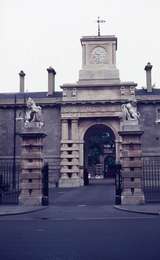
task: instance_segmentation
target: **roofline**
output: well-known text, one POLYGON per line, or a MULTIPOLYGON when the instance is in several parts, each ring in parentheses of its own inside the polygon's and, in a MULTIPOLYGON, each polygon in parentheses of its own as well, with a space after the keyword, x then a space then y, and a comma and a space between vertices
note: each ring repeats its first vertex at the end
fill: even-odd
POLYGON ((96 42, 111 41, 115 41, 116 43, 116 51, 117 49, 117 42, 118 40, 116 36, 114 35, 105 35, 101 36, 82 36, 80 39, 82 45, 82 42, 92 42, 96 41, 96 42))
POLYGON ((84 84, 76 83, 67 83, 60 86, 61 89, 62 87, 62 89, 66 87, 67 88, 79 88, 94 87, 92 88, 97 87, 110 87, 125 86, 135 86, 136 88, 137 84, 138 83, 132 82, 122 82, 118 83, 113 83, 115 84, 111 83, 113 84, 99 83, 92 84, 86 83, 87 84, 83 83, 84 84))

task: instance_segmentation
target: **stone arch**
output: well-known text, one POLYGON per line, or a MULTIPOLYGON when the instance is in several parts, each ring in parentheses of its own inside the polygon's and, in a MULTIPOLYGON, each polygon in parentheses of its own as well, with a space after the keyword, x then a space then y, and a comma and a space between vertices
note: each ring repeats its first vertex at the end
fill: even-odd
POLYGON ((82 142, 84 141, 84 137, 89 128, 90 128, 96 125, 103 125, 111 129, 115 136, 115 140, 119 140, 119 137, 117 129, 115 129, 115 127, 109 122, 105 123, 107 122, 98 121, 100 122, 88 122, 87 121, 88 125, 85 125, 85 127, 81 129, 80 130, 80 134, 79 138, 80 136, 80 141, 82 142))
POLYGON ((101 178, 106 177, 114 177, 114 169, 116 158, 116 137, 113 130, 107 125, 102 123, 98 123, 96 124, 91 125, 93 126, 88 127, 83 136, 84 144, 84 183, 85 181, 85 174, 89 175, 92 177, 96 176, 101 178))

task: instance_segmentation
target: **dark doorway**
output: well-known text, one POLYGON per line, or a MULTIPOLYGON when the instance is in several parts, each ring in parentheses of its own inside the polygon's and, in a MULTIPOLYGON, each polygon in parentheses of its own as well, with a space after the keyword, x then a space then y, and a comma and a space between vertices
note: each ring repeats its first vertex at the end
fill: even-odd
POLYGON ((96 179, 111 178, 115 177, 115 162, 116 158, 115 143, 115 136, 112 130, 108 127, 102 124, 98 124, 89 128, 86 132, 84 138, 84 182, 86 185, 89 183, 89 179, 96 179))

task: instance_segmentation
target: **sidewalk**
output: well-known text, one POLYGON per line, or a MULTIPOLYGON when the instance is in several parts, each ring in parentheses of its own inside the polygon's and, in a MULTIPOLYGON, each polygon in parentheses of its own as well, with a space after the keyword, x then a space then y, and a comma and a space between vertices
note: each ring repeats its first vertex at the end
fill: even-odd
POLYGON ((46 206, 26 206, 10 205, 5 205, 3 206, 4 205, 0 206, 0 216, 4 216, 13 215, 25 214, 34 212, 46 209, 48 207, 46 206))
MULTIPOLYGON (((111 205, 108 207, 118 210, 133 213, 147 214, 152 215, 160 215, 160 204, 148 204, 146 205, 115 205, 111 206, 111 205)), ((10 206, 11 205, 8 205, 4 206, 0 206, 0 217, 2 216, 17 215, 30 213, 44 210, 48 208, 48 209, 53 210, 52 208, 57 207, 55 206, 24 206, 20 206, 16 205, 10 206)), ((58 208, 66 208, 66 211, 68 207, 65 207, 61 206, 58 208)), ((89 207, 87 211, 90 210, 92 211, 92 208, 89 207)), ((72 208, 75 208, 75 206, 72 206, 72 208)))
POLYGON ((144 214, 156 215, 160 215, 160 203, 155 203, 157 204, 153 204, 137 205, 114 205, 114 208, 119 210, 128 212, 144 214))
POLYGON ((61 216, 62 212, 71 216, 73 211, 77 218, 79 214, 83 216, 83 212, 87 216, 91 217, 95 215, 98 217, 106 217, 111 214, 117 216, 120 210, 126 212, 157 215, 160 215, 160 203, 153 204, 137 205, 114 205, 114 183, 105 181, 98 182, 94 183, 88 186, 84 186, 77 188, 59 188, 51 189, 49 195, 49 202, 50 202, 49 206, 30 206, 8 205, 0 205, 0 216, 14 215, 32 213, 32 212, 41 211, 48 208, 46 214, 50 214, 50 216, 56 216, 58 213, 57 217, 61 216))

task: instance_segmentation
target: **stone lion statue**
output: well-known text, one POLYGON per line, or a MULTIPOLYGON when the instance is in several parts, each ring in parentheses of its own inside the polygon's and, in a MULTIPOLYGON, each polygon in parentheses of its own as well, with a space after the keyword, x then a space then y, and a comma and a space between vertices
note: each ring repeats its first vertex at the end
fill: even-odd
POLYGON ((128 120, 126 121, 133 120, 138 120, 140 118, 140 114, 141 113, 137 112, 137 108, 135 104, 136 103, 132 101, 130 102, 129 102, 125 104, 124 104, 121 106, 123 114, 123 116, 124 120, 128 120))
POLYGON ((42 127, 44 124, 42 118, 42 111, 41 107, 36 105, 33 99, 29 97, 26 103, 27 105, 27 110, 25 116, 25 126, 28 127, 32 125, 32 123, 37 123, 37 126, 42 127))

